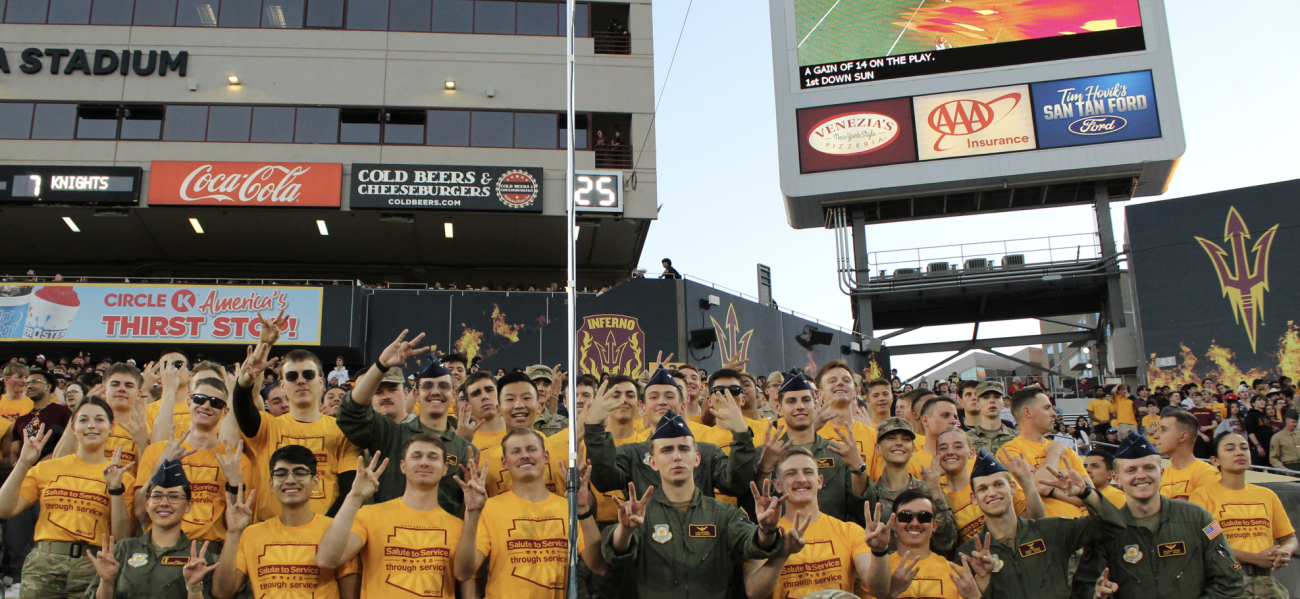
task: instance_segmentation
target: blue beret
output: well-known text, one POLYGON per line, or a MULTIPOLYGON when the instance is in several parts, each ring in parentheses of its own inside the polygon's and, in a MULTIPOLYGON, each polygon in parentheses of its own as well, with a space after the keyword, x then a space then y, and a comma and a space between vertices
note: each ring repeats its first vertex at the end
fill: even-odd
POLYGON ((669 385, 680 388, 678 384, 669 373, 668 369, 664 368, 658 368, 646 384, 646 387, 657 385, 669 385))
POLYGON ((433 358, 429 364, 417 375, 417 380, 422 379, 437 378, 452 374, 442 363, 439 359, 433 358))
POLYGON ((983 450, 980 450, 976 458, 971 474, 972 479, 979 477, 988 476, 1003 472, 1008 472, 1008 470, 994 458, 994 456, 983 450))
POLYGON ((1156 449, 1146 437, 1135 432, 1130 432, 1128 436, 1121 440, 1117 450, 1113 457, 1117 459, 1134 459, 1146 457, 1152 455, 1160 455, 1156 449))
POLYGON ((162 465, 150 480, 151 483, 158 487, 165 488, 170 488, 184 486, 190 484, 180 461, 174 460, 164 461, 162 465))
POLYGON ((786 377, 780 389, 781 393, 792 391, 812 390, 812 387, 802 373, 796 373, 786 377))
POLYGON ((684 418, 671 410, 668 410, 661 419, 649 439, 651 441, 658 439, 665 439, 685 437, 693 437, 693 434, 686 422, 684 418))

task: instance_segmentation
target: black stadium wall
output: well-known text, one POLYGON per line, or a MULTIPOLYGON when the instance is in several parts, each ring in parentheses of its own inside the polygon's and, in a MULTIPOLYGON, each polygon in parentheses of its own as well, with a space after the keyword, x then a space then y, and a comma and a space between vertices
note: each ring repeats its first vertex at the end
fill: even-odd
POLYGON ((1300 180, 1296 180, 1126 207, 1130 271, 1135 293, 1140 336, 1139 349, 1144 361, 1148 385, 1179 385, 1211 376, 1234 387, 1241 381, 1282 376, 1300 377, 1300 337, 1296 324, 1300 319, 1300 282, 1285 266, 1300 253, 1300 212, 1294 208, 1300 199, 1300 180))

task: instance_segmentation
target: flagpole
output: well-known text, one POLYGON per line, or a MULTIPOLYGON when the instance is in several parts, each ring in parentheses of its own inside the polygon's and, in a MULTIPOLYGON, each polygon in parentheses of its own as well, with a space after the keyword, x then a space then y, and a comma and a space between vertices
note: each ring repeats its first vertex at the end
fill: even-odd
POLYGON ((565 234, 566 242, 567 357, 563 364, 567 367, 566 397, 569 425, 567 429, 569 453, 568 457, 569 465, 567 476, 567 495, 569 506, 568 578, 567 595, 569 599, 577 599, 577 562, 580 552, 577 546, 578 516, 577 510, 579 481, 577 464, 576 427, 584 425, 578 419, 575 404, 577 378, 581 373, 577 367, 576 354, 576 323, 577 319, 576 302, 576 219, 574 197, 575 165, 575 130, 576 126, 574 86, 575 64, 575 0, 566 0, 566 119, 565 135, 567 142, 565 146, 566 152, 565 204, 566 218, 565 234))

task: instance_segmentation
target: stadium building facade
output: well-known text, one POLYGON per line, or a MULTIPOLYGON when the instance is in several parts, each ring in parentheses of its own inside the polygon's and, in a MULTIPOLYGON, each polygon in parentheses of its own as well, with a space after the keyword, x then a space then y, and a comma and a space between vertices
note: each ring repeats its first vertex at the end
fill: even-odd
MULTIPOLYGON (((563 280, 565 218, 565 3, 552 1, 460 0, 0 0, 0 215, 5 239, 0 272, 74 276, 348 280, 541 288, 563 280)), ((602 196, 622 201, 613 211, 579 215, 579 285, 595 288, 622 280, 635 265, 656 209, 654 134, 650 131, 654 84, 650 1, 577 3, 575 147, 577 170, 607 173, 602 196)))

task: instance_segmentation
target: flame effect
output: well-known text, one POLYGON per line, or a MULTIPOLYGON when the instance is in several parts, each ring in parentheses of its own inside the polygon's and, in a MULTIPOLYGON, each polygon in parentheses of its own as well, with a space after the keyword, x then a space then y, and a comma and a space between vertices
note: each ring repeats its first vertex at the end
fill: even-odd
POLYGON ((471 363, 475 357, 479 355, 483 334, 482 332, 472 328, 465 328, 460 337, 455 343, 457 352, 464 354, 471 363))
POLYGON ((492 314, 493 326, 493 332, 497 335, 505 338, 513 343, 518 341, 519 333, 525 329, 526 325, 521 323, 516 325, 508 324, 505 319, 506 315, 500 311, 499 306, 494 303, 493 305, 494 309, 492 314))
MULTIPOLYGON (((710 315, 710 319, 717 335, 721 352, 721 359, 724 364, 735 361, 747 359, 749 346, 754 330, 750 329, 742 334, 733 302, 729 306, 725 327, 710 315)), ((742 366, 742 372, 746 368, 742 366)))
POLYGON ((1200 384, 1205 377, 1212 377, 1234 388, 1241 381, 1251 382, 1258 378, 1276 378, 1280 376, 1300 377, 1300 331, 1294 321, 1288 321, 1287 330, 1278 341, 1276 353, 1267 353, 1276 359, 1276 366, 1272 368, 1265 366, 1253 366, 1245 371, 1236 362, 1237 355, 1232 349, 1212 344, 1204 354, 1210 365, 1197 369, 1200 362, 1194 352, 1185 344, 1180 344, 1181 363, 1176 368, 1162 369, 1154 366, 1155 353, 1151 355, 1147 372, 1148 384, 1153 387, 1167 385, 1175 388, 1186 383, 1200 384))
POLYGON ((865 380, 870 381, 884 376, 884 373, 877 360, 877 355, 873 353, 867 356, 868 366, 868 372, 865 380))

